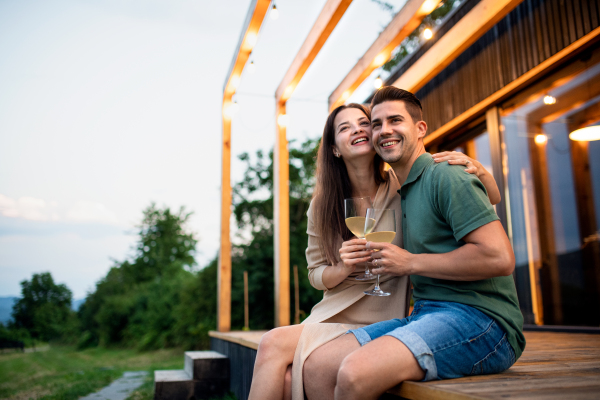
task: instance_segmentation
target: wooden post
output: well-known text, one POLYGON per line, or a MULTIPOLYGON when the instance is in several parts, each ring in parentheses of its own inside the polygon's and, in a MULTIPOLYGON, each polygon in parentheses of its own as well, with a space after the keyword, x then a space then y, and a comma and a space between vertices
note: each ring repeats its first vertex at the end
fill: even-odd
POLYGON ((275 257, 274 274, 275 296, 275 327, 290 325, 290 295, 289 291, 290 281, 289 238, 289 157, 285 123, 286 115, 285 103, 278 103, 276 110, 276 141, 274 151, 274 231, 275 257))
POLYGON ((251 0, 247 15, 229 71, 226 78, 223 90, 222 117, 222 172, 221 195, 221 221, 217 292, 217 329, 221 332, 229 332, 231 325, 231 251, 230 226, 231 206, 232 202, 230 177, 231 155, 231 119, 230 106, 234 95, 239 84, 244 67, 256 42, 259 31, 265 16, 269 9, 270 0, 251 0))
POLYGON ((217 320, 217 329, 221 332, 229 332, 231 324, 231 246, 230 236, 231 198, 230 170, 231 162, 231 119, 224 114, 223 119, 222 154, 221 212, 221 230, 219 260, 217 278, 218 291, 217 298, 218 307, 217 320))
POLYGON ((299 286, 298 269, 297 265, 294 265, 293 268, 294 275, 295 307, 295 313, 294 324, 298 324, 300 323, 300 319, 299 296, 299 286))
POLYGON ((289 161, 288 144, 286 136, 286 125, 281 117, 286 114, 286 103, 321 49, 350 4, 353 0, 327 0, 316 21, 276 91, 276 141, 274 151, 274 229, 275 261, 274 265, 275 305, 275 326, 285 326, 290 324, 290 287, 289 234, 289 161))
POLYGON ((245 330, 249 330, 249 305, 248 284, 248 272, 246 271, 245 270, 243 275, 244 281, 244 312, 245 330))

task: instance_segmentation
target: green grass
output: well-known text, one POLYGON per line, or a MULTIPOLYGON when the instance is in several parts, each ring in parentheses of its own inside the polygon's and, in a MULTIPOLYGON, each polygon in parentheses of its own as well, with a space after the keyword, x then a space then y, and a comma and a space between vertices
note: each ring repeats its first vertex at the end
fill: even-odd
POLYGON ((52 347, 47 352, 0 354, 0 398, 15 400, 27 399, 64 400, 77 399, 81 396, 97 391, 122 375, 124 371, 148 370, 150 374, 144 386, 130 397, 137 400, 153 398, 153 371, 157 369, 183 369, 183 351, 178 349, 161 350, 148 352, 140 352, 135 350, 98 348, 78 351, 70 347, 52 347))

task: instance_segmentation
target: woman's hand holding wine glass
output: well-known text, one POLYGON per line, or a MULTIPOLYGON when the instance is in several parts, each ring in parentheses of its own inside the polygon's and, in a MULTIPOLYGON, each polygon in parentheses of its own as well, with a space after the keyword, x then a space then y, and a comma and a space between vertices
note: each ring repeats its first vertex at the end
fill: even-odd
POLYGON ((372 203, 369 197, 364 197, 360 198, 350 198, 344 200, 345 212, 345 221, 348 228, 358 239, 348 241, 343 244, 340 250, 340 256, 345 266, 355 269, 358 264, 364 264, 366 273, 355 278, 358 280, 369 280, 375 278, 375 275, 371 274, 366 263, 369 258, 370 252, 365 248, 366 242, 364 239, 366 233, 365 229, 366 225, 365 222, 367 215, 367 210, 373 207, 372 203))

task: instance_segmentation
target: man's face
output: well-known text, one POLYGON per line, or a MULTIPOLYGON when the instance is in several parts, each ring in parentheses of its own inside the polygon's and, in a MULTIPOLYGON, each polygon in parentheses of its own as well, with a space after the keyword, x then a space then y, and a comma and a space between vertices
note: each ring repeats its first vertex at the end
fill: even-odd
POLYGON ((404 101, 386 101, 375 106, 372 111, 372 131, 373 145, 376 151, 384 161, 390 164, 396 163, 402 160, 409 160, 416 149, 419 141, 425 135, 426 129, 426 124, 422 121, 414 122, 407 110, 404 101))

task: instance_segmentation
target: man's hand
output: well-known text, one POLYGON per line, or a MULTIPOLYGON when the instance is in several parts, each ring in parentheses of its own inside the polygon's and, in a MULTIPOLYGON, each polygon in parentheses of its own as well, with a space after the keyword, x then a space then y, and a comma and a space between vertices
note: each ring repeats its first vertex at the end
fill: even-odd
POLYGON ((376 274, 386 274, 400 276, 410 275, 412 272, 414 259, 414 255, 403 249, 402 249, 395 245, 388 243, 368 242, 366 247, 375 250, 371 255, 372 263, 372 272, 376 274))

